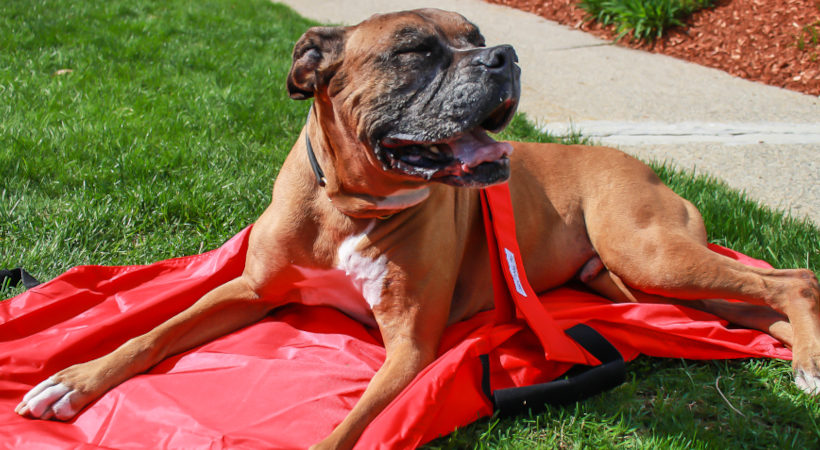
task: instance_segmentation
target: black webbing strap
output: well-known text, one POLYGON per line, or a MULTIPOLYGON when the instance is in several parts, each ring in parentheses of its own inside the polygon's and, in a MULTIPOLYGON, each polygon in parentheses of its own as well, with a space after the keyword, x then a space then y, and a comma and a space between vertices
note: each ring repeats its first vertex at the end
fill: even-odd
POLYGON ((4 287, 8 284, 9 287, 14 287, 21 282, 22 282, 26 289, 30 289, 40 284, 40 282, 22 268, 17 268, 13 269, 0 269, 0 287, 4 287))
POLYGON ((550 382, 521 387, 501 389, 492 392, 490 384, 489 355, 480 355, 483 370, 482 389, 501 416, 511 416, 530 410, 537 411, 542 409, 547 405, 564 405, 577 402, 611 389, 623 383, 626 377, 624 360, 616 348, 595 330, 584 324, 579 324, 565 331, 570 337, 602 363, 597 366, 591 367, 567 377, 550 382))

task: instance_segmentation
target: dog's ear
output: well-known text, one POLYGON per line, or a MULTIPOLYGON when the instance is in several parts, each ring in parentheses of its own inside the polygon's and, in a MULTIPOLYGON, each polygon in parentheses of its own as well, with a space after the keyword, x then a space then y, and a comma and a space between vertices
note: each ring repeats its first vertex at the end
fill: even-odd
POLYGON ((344 47, 346 28, 340 27, 313 27, 303 34, 294 47, 292 65, 287 80, 288 91, 291 98, 301 100, 311 98, 319 87, 328 80, 341 60, 344 47))

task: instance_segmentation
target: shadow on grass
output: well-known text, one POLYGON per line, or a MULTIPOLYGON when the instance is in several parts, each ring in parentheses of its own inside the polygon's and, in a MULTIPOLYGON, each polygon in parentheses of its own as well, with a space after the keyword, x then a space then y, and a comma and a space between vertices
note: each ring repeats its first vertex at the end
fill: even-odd
POLYGON ((543 412, 526 416, 502 419, 494 417, 484 419, 428 444, 425 448, 433 449, 442 448, 622 448, 811 448, 820 437, 815 417, 820 413, 817 403, 792 385, 790 363, 783 361, 754 359, 742 360, 696 361, 642 357, 628 365, 628 382, 610 392, 578 404, 562 408, 550 407, 543 412))

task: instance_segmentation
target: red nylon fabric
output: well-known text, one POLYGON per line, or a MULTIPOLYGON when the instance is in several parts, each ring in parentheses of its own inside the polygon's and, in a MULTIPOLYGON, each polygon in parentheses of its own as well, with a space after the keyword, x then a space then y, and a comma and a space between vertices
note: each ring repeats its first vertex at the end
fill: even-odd
MULTIPOLYGON (((219 248, 205 254, 169 260, 145 266, 79 266, 6 302, 0 302, 0 442, 6 448, 304 448, 327 435, 352 407, 383 360, 385 351, 377 334, 337 311, 326 307, 293 305, 284 307, 262 321, 168 360, 115 388, 68 423, 19 418, 13 410, 26 391, 61 368, 106 354, 129 338, 150 329, 196 301, 204 293, 242 272, 250 227, 245 229, 219 248)), ((540 342, 521 322, 499 324, 492 310, 447 328, 438 359, 412 382, 367 428, 356 448, 411 448, 493 412, 480 387, 481 371, 478 355, 489 351, 493 389, 550 381, 568 369, 569 363, 545 360, 540 342)), ((726 329, 725 323, 708 314, 669 305, 616 304, 582 291, 564 287, 539 298, 560 330, 584 321, 610 340, 628 361, 641 353, 654 356, 700 359, 755 357, 791 358, 791 352, 769 336, 752 330, 726 329)), ((715 250, 751 265, 766 264, 715 246, 715 250)))
POLYGON ((485 228, 487 232, 488 246, 493 269, 494 297, 498 323, 512 321, 511 312, 517 311, 537 337, 544 351, 545 358, 549 360, 589 365, 598 365, 598 361, 573 340, 566 335, 540 303, 537 295, 529 283, 523 271, 524 266, 515 234, 513 209, 507 183, 481 191, 481 197, 485 228), (500 282, 503 275, 504 283, 500 282))

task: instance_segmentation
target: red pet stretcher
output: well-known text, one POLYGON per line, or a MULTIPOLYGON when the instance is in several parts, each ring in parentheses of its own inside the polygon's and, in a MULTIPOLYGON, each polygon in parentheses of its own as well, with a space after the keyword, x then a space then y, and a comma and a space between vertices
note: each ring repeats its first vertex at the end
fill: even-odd
MULTIPOLYGON (((215 250, 199 255, 168 260, 145 266, 79 266, 0 305, 0 441, 7 448, 305 448, 330 433, 357 401, 385 356, 378 332, 363 326, 342 313, 328 307, 292 305, 281 308, 262 321, 165 361, 110 391, 68 423, 19 418, 12 410, 29 389, 58 370, 106 354, 131 337, 145 332, 192 304, 209 290, 239 275, 243 268, 250 226, 215 250)), ((488 382, 494 391, 553 380, 578 362, 598 362, 561 332, 582 322, 601 333, 627 361, 639 355, 699 359, 762 357, 791 359, 791 352, 771 337, 757 331, 727 328, 725 322, 707 313, 671 305, 645 304, 616 304, 585 291, 562 287, 540 297, 541 308, 518 319, 502 297, 512 297, 518 308, 535 308, 539 303, 524 280, 517 280, 526 296, 521 297, 510 264, 520 266, 506 185, 485 189, 487 225, 496 232, 490 237, 491 249, 506 270, 494 270, 498 307, 447 328, 437 360, 423 371, 366 429, 357 448, 412 448, 492 413, 494 406, 486 394, 488 382), (537 315, 550 326, 537 325, 538 337, 525 324, 537 315)), ((750 265, 767 266, 762 262, 717 246, 712 249, 750 265)))

